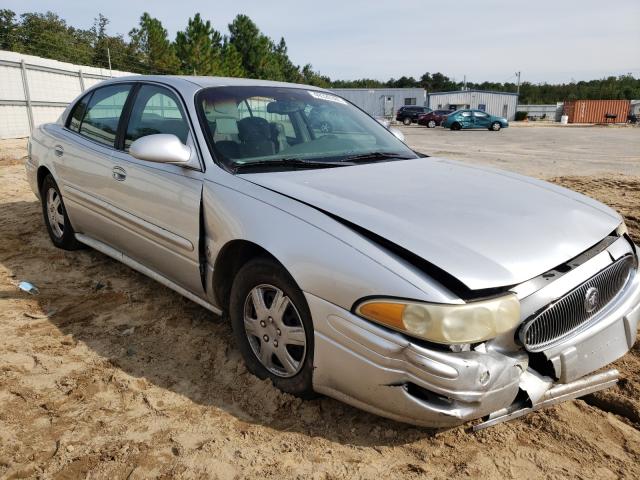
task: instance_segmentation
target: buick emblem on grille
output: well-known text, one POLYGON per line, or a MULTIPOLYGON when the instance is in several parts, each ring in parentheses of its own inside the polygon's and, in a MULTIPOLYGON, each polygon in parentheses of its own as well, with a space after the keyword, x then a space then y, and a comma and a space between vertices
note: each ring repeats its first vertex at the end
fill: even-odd
POLYGON ((590 287, 587 291, 585 295, 584 304, 585 309, 587 313, 591 313, 598 307, 600 294, 598 288, 594 287, 590 287))

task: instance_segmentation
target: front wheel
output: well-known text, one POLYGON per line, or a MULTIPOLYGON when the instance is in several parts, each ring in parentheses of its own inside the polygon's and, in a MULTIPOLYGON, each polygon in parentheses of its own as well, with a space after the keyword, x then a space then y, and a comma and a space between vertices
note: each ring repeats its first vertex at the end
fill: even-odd
POLYGON ((436 122, 433 120, 429 120, 427 124, 427 127, 430 128, 435 128, 436 126, 436 122))
POLYGON ((407 126, 411 125, 412 121, 411 118, 407 117, 406 116, 403 120, 403 124, 406 126, 407 126))
POLYGON ((495 131, 499 131, 501 128, 501 124, 499 122, 495 122, 491 124, 490 130, 495 131))
POLYGON ((303 294, 293 279, 285 269, 276 262, 267 258, 259 258, 249 262, 240 269, 233 282, 229 308, 229 313, 236 342, 249 371, 261 379, 269 378, 274 385, 285 392, 304 398, 313 397, 312 381, 314 342, 314 331, 310 312, 303 294))
POLYGON ((456 122, 451 125, 450 129, 454 131, 458 131, 461 130, 461 124, 457 122, 456 122))
POLYGON ((67 250, 74 250, 81 248, 81 244, 76 240, 74 231, 66 211, 62 196, 58 187, 55 181, 51 175, 47 175, 43 181, 40 193, 41 200, 44 219, 49 235, 54 245, 59 248, 67 250))

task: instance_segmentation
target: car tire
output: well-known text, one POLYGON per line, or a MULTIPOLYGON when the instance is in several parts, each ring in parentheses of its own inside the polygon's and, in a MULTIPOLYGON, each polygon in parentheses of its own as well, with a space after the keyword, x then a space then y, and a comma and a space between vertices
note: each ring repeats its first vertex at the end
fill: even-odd
POLYGON ((435 120, 429 120, 427 123, 427 127, 430 128, 434 128, 436 127, 436 123, 435 120))
POLYGON ((284 392, 303 398, 311 398, 315 396, 312 386, 314 344, 314 333, 310 310, 302 292, 288 272, 277 262, 268 258, 257 258, 246 263, 239 271, 234 279, 230 295, 229 311, 234 337, 248 370, 261 379, 270 379, 275 386, 284 392))
POLYGON ((407 117, 405 117, 402 122, 405 126, 407 126, 411 125, 412 121, 411 118, 407 117))
POLYGON ((43 214, 46 227, 53 244, 57 247, 66 250, 75 250, 83 247, 75 238, 75 232, 68 217, 62 196, 58 187, 53 177, 49 174, 44 179, 40 191, 40 195, 43 214))
POLYGON ((454 131, 458 131, 462 128, 460 123, 456 122, 455 122, 451 125, 450 129, 454 131))
POLYGON ((319 130, 324 133, 331 133, 333 129, 331 123, 330 123, 326 121, 321 121, 319 124, 319 130))
POLYGON ((500 131, 501 129, 501 124, 498 122, 493 122, 491 125, 490 130, 493 131, 500 131))

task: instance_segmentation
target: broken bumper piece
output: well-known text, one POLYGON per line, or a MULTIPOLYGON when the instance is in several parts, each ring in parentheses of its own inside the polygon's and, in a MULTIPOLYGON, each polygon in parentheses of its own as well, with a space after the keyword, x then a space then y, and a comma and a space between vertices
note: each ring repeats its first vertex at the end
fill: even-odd
POLYGON ((485 421, 474 428, 484 428, 566 400, 572 399, 614 385, 618 376, 617 370, 590 374, 625 354, 634 343, 640 316, 640 284, 637 276, 619 297, 593 326, 545 353, 553 370, 540 373, 533 370, 529 364, 529 354, 523 350, 505 353, 491 350, 458 352, 431 348, 397 333, 382 328, 310 294, 306 294, 316 330, 314 360, 314 390, 373 413, 406 423, 436 428, 446 428, 484 417, 485 421))

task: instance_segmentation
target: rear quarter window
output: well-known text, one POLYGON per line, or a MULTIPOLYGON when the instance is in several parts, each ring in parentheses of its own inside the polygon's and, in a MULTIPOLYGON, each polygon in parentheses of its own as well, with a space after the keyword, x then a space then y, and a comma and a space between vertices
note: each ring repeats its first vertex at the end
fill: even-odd
POLYGON ((80 99, 73 107, 69 116, 67 123, 67 127, 72 130, 76 132, 80 132, 80 126, 84 117, 86 110, 86 108, 91 96, 91 92, 80 99))

